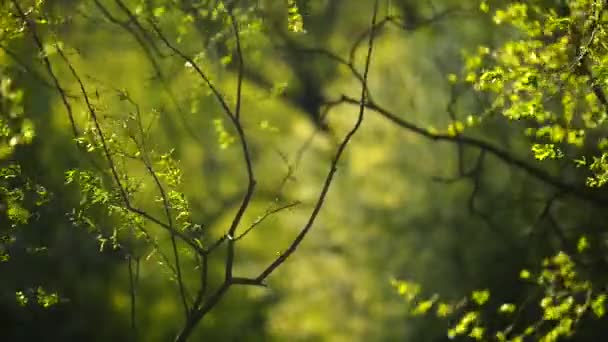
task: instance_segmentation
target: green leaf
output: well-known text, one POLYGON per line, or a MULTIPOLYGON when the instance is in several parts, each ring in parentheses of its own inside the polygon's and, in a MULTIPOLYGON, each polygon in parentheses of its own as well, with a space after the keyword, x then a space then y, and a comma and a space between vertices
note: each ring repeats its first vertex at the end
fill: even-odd
POLYGON ((514 304, 509 303, 505 303, 500 306, 499 311, 500 313, 509 314, 513 313, 516 309, 516 305, 514 304))
POLYGON ((481 341, 483 338, 485 330, 484 328, 476 326, 477 327, 472 328, 468 336, 476 340, 481 341))
POLYGON ((602 318, 605 314, 605 306, 606 298, 607 298, 606 294, 600 294, 593 300, 591 304, 592 310, 594 313, 598 318, 602 318))
POLYGON ((229 65, 232 61, 232 56, 230 55, 225 55, 227 56, 223 56, 220 60, 220 63, 225 66, 229 65))
POLYGON ((444 318, 450 315, 451 315, 454 310, 453 306, 450 305, 445 303, 440 303, 437 305, 436 314, 439 318, 444 318))
POLYGON ((420 292, 420 285, 412 282, 404 281, 393 281, 393 285, 397 288, 398 293, 405 298, 410 301, 414 299, 420 292))
POLYGON ((578 241, 577 244, 577 250, 580 254, 589 248, 589 242, 586 236, 581 236, 578 241))
POLYGON ((29 300, 27 296, 21 291, 17 291, 16 294, 16 299, 18 304, 22 306, 28 305, 27 304, 29 300))
POLYGON ((489 290, 482 290, 478 291, 473 291, 472 295, 471 296, 472 300, 478 305, 481 306, 485 304, 489 299, 490 298, 490 294, 489 290))
POLYGON ((412 313, 414 315, 422 315, 427 313, 432 307, 435 301, 435 299, 429 299, 431 300, 426 300, 419 303, 414 309, 412 313))
POLYGON ((47 293, 43 288, 39 287, 37 289, 37 299, 39 304, 44 308, 48 308, 59 303, 59 296, 55 293, 47 293))
POLYGON ((489 12, 489 6, 487 2, 485 1, 483 1, 480 3, 480 7, 479 7, 482 12, 487 13, 489 12))

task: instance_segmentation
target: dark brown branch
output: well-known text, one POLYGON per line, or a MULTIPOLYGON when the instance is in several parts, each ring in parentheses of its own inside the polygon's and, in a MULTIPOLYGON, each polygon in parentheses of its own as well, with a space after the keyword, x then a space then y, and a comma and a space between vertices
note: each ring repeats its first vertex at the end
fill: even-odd
POLYGON ((353 75, 363 84, 363 75, 354 67, 354 62, 350 61, 350 62, 343 58, 331 52, 321 48, 302 48, 293 46, 295 47, 290 47, 297 52, 301 53, 310 54, 316 54, 324 56, 333 61, 337 63, 345 66, 349 68, 353 75))
POLYGON ((96 5, 107 19, 111 22, 127 31, 136 41, 144 53, 154 71, 154 78, 158 80, 167 95, 175 107, 182 125, 186 132, 195 140, 200 141, 200 137, 194 131, 191 126, 186 120, 186 116, 175 95, 168 84, 166 77, 162 71, 158 62, 153 53, 161 57, 166 57, 160 53, 154 41, 147 31, 137 19, 137 17, 124 5, 119 7, 129 16, 130 21, 122 21, 112 15, 106 7, 98 0, 94 0, 96 5), (140 33, 129 24, 132 23, 138 28, 140 33))
POLYGON ((357 38, 351 48, 349 55, 349 59, 347 64, 354 65, 356 57, 356 53, 360 46, 365 40, 367 38, 372 34, 376 34, 378 32, 390 21, 390 17, 386 17, 374 24, 374 26, 366 29, 366 30, 359 34, 357 38))
POLYGON ((253 222, 248 228, 234 239, 235 242, 243 238, 252 231, 255 227, 264 222, 267 218, 284 210, 290 209, 300 204, 300 202, 296 201, 267 211, 260 217, 253 222))
POLYGON ((127 95, 125 95, 127 100, 135 107, 137 125, 142 141, 139 147, 142 155, 141 159, 144 164, 147 171, 152 178, 161 196, 163 203, 163 207, 169 228, 173 256, 175 261, 176 277, 185 316, 187 318, 189 314, 189 306, 187 302, 187 298, 181 269, 181 264, 176 239, 176 234, 177 228, 174 226, 173 219, 171 212, 171 206, 167 196, 166 191, 160 180, 149 159, 148 151, 146 147, 147 143, 145 140, 145 131, 143 127, 139 106, 127 95))
MULTIPOLYGON (((270 264, 259 276, 254 279, 235 277, 231 275, 231 266, 230 259, 227 260, 226 275, 224 282, 222 284, 200 308, 194 307, 190 316, 184 327, 174 341, 179 342, 186 341, 191 334, 194 328, 207 312, 214 307, 233 284, 250 285, 258 285, 263 286, 264 280, 294 252, 307 234, 314 223, 322 207, 337 169, 337 164, 350 141, 361 125, 364 116, 367 91, 367 80, 373 47, 374 35, 370 35, 368 53, 363 80, 364 84, 362 88, 359 114, 355 126, 348 133, 340 145, 332 162, 331 167, 320 194, 319 198, 307 223, 292 243, 289 248, 270 264)), ((250 199, 248 190, 244 198, 242 205, 234 219, 228 234, 217 242, 218 245, 227 238, 230 245, 235 242, 233 233, 238 225, 239 215, 246 207, 250 199)), ((372 28, 376 25, 378 6, 378 0, 375 0, 372 22, 372 28)), ((247 161, 248 155, 246 141, 243 134, 241 137, 246 159, 247 161)), ((241 133, 243 132, 238 120, 234 120, 237 130, 241 133)), ((255 184, 252 172, 250 174, 250 190, 255 184)), ((186 55, 176 52, 183 57, 186 55)), ((232 250, 229 245, 229 252, 232 250)), ((247 163, 250 166, 249 160, 247 163)))
MULTIPOLYGON (((57 91, 56 85, 49 83, 43 76, 38 73, 30 66, 25 62, 13 51, 4 45, 0 44, 0 49, 2 49, 14 62, 18 64, 22 71, 33 76, 39 81, 46 87, 57 91)), ((69 98, 74 99, 78 98, 78 96, 65 92, 66 97, 69 98)))
MULTIPOLYGON (((58 48, 57 50, 59 55, 64 61, 68 67, 72 75, 78 83, 87 107, 99 136, 104 154, 109 166, 114 179, 119 189, 122 198, 127 209, 163 226, 171 232, 176 262, 176 270, 182 298, 184 302, 186 315, 188 314, 188 307, 185 301, 185 297, 178 254, 175 242, 175 237, 176 231, 172 226, 171 222, 167 225, 153 218, 146 213, 133 207, 131 204, 125 189, 122 184, 99 122, 96 112, 90 101, 88 94, 80 77, 62 50, 58 48)), ((71 107, 67 99, 67 94, 60 85, 47 56, 43 53, 43 58, 49 74, 53 80, 58 91, 63 101, 71 123, 74 135, 78 137, 78 132, 74 120, 71 107)), ((37 46, 41 52, 44 50, 41 38, 38 34, 36 27, 27 17, 16 1, 12 1, 21 18, 26 24, 32 35, 37 46)), ((181 238, 188 242, 191 242, 183 234, 181 238)), ((168 203, 164 195, 166 208, 168 203)), ((168 212, 168 218, 170 221, 170 215, 168 212)), ((157 177, 154 178, 158 181, 157 177)))
POLYGON ((120 0, 113 0, 118 6, 128 17, 131 23, 135 25, 141 33, 143 37, 150 45, 157 55, 163 56, 159 49, 154 42, 154 40, 149 34, 148 30, 145 29, 141 24, 134 13, 120 0))
POLYGON ((233 277, 231 283, 231 284, 238 285, 248 285, 255 286, 266 287, 266 284, 255 279, 239 277, 233 277))
MULTIPOLYGON (((151 221, 168 230, 172 230, 169 225, 155 218, 149 214, 133 206, 123 185, 110 152, 98 119, 97 114, 91 102, 82 80, 72 65, 67 58, 62 49, 57 48, 57 51, 59 55, 64 61, 75 79, 78 83, 90 115, 97 132, 98 132, 103 152, 110 169, 112 176, 118 187, 122 199, 125 205, 128 210, 141 216, 151 221)), ((175 231, 175 234, 192 247, 199 252, 203 251, 192 241, 186 236, 179 231, 175 231)), ((41 43, 40 38, 36 35, 36 40, 41 43)), ((30 26, 35 29, 34 25, 30 26)))
POLYGON ((219 301, 227 291, 232 284, 229 282, 223 282, 221 286, 211 296, 200 309, 194 308, 186 323, 183 328, 175 339, 174 342, 185 342, 189 337, 198 323, 219 301))
MULTIPOLYGON (((214 95, 232 122, 237 132, 243 152, 243 156, 245 161, 248 180, 248 186, 242 202, 234 218, 227 235, 229 241, 232 239, 240 221, 248 206, 253 196, 256 183, 253 171, 253 167, 245 133, 238 117, 230 108, 219 90, 210 80, 195 61, 169 42, 154 22, 150 21, 150 23, 157 34, 167 47, 189 64, 203 80, 211 90, 214 95)), ((229 243, 226 271, 226 279, 230 279, 231 275, 233 253, 231 243, 229 243)), ((240 113, 241 93, 241 87, 238 85, 237 96, 237 105, 235 110, 240 113)), ((235 35, 238 36, 238 25, 234 25, 235 35)), ((239 84, 242 82, 242 69, 240 69, 239 84)))
POLYGON ((371 26, 372 27, 368 42, 368 50, 363 77, 363 84, 361 92, 359 111, 358 117, 354 126, 348 133, 340 145, 332 161, 331 166, 318 199, 310 216, 308 221, 293 241, 286 251, 282 252, 256 279, 261 283, 277 268, 285 262, 296 250, 312 227, 323 205, 337 169, 337 165, 340 160, 342 155, 352 138, 356 133, 362 124, 366 107, 366 101, 368 92, 366 87, 373 49, 373 45, 375 37, 374 33, 376 25, 378 8, 378 0, 375 0, 371 26))
MULTIPOLYGON (((600 205, 608 204, 608 198, 603 197, 598 194, 564 182, 560 179, 513 156, 508 152, 502 150, 484 141, 473 138, 460 135, 437 134, 408 122, 400 118, 395 114, 377 105, 373 100, 371 94, 368 94, 368 108, 377 112, 400 127, 435 141, 448 141, 463 145, 473 146, 484 150, 490 153, 502 161, 508 164, 524 171, 535 178, 556 188, 562 190, 582 199, 587 200, 600 205)), ((319 54, 325 56, 338 63, 346 66, 352 71, 354 76, 360 81, 362 76, 356 71, 352 61, 348 61, 326 50, 317 48, 310 48, 306 49, 301 49, 302 52, 319 54)), ((344 95, 341 99, 328 102, 327 106, 335 106, 343 102, 354 104, 358 104, 358 100, 344 95)), ((608 109, 608 99, 605 104, 602 100, 604 98, 602 90, 596 86, 593 90, 599 101, 608 109)))
POLYGON ((244 67, 243 52, 241 46, 240 32, 238 28, 238 23, 236 19, 232 10, 230 10, 229 13, 231 23, 233 28, 236 44, 238 64, 237 81, 237 85, 236 102, 235 109, 234 113, 237 121, 240 120, 241 109, 242 95, 242 86, 244 71, 244 67))
MULTIPOLYGON (((490 153, 507 164, 522 170, 538 180, 577 197, 599 205, 604 205, 608 204, 608 199, 597 193, 592 192, 567 183, 541 169, 537 168, 505 151, 502 150, 487 142, 474 138, 461 135, 452 135, 440 133, 434 133, 402 119, 393 113, 373 102, 367 101, 366 107, 376 112, 398 126, 402 128, 431 140, 438 141, 459 142, 467 145, 476 147, 490 153)), ((358 104, 359 100, 343 95, 341 101, 352 104, 358 104)))
MULTIPOLYGON (((138 215, 159 226, 166 230, 171 231, 171 227, 167 223, 163 222, 157 218, 142 210, 138 208, 133 206, 130 202, 126 204, 126 208, 130 211, 138 215)), ((183 242, 187 244, 192 248, 199 254, 206 254, 206 250, 199 246, 194 242, 187 236, 178 230, 173 231, 183 242)))
POLYGON ((176 274, 176 271, 170 260, 161 249, 157 242, 152 238, 147 230, 142 227, 137 227, 138 231, 144 236, 146 242, 152 246, 152 251, 149 255, 153 254, 158 253, 163 262, 163 264, 167 266, 172 273, 172 274, 176 274))
POLYGON ((234 114, 230 116, 239 138, 243 152, 243 156, 246 167, 248 182, 247 189, 240 206, 232 222, 227 234, 228 242, 228 248, 225 266, 225 277, 226 281, 231 281, 234 258, 234 251, 236 240, 234 239, 235 233, 242 218, 252 199, 256 184, 251 158, 245 133, 240 121, 240 109, 242 98, 241 90, 243 75, 243 58, 240 46, 240 38, 238 26, 235 18, 230 11, 230 16, 237 45, 237 53, 239 56, 239 65, 237 85, 237 96, 234 114))
POLYGON ((58 55, 62 58, 69 69, 72 75, 79 85, 84 100, 92 121, 98 134, 102 148, 112 175, 119 189, 120 195, 125 203, 129 202, 128 195, 123 185, 112 157, 105 137, 98 118, 97 113, 91 102, 87 91, 82 80, 74 68, 61 48, 57 48, 58 55))
POLYGON ((419 29, 432 25, 454 13, 463 12, 465 10, 461 8, 455 7, 453 8, 449 8, 432 16, 432 17, 423 19, 413 24, 402 22, 403 17, 397 16, 388 16, 377 22, 375 26, 367 29, 357 36, 357 38, 351 48, 349 55, 349 64, 354 65, 357 51, 361 45, 370 34, 376 34, 387 24, 391 24, 407 32, 413 32, 419 29))
MULTIPOLYGON (((225 280, 215 293, 199 308, 198 304, 202 302, 204 295, 203 287, 200 289, 185 326, 177 336, 176 341, 185 340, 190 334, 193 328, 208 310, 212 308, 232 284, 251 285, 260 285, 261 282, 233 277, 234 252, 236 240, 234 238, 237 229, 253 197, 256 184, 251 157, 245 133, 240 121, 242 94, 242 86, 244 67, 238 27, 235 17, 231 14, 232 25, 237 43, 237 50, 239 61, 239 67, 237 83, 237 96, 234 112, 230 109, 221 93, 193 59, 185 54, 168 41, 157 26, 151 20, 150 23, 157 34, 167 47, 193 67, 197 73, 209 87, 231 121, 239 138, 247 173, 248 185, 240 205, 233 219, 226 235, 221 238, 205 252, 205 256, 225 241, 228 242, 225 266, 225 280)), ((206 278, 204 282, 206 288, 206 278)))
MULTIPOLYGON (((144 53, 151 64, 157 77, 162 80, 164 78, 160 67, 153 55, 152 52, 146 43, 145 38, 143 38, 130 26, 128 21, 122 21, 112 15, 106 7, 98 0, 94 0, 95 4, 102 13, 106 19, 107 19, 112 23, 119 26, 129 33, 136 41, 141 48, 144 53)), ((136 18, 132 19, 136 21, 136 18)))
POLYGON ((165 45, 168 48, 185 61, 193 68, 196 72, 203 80, 210 89, 217 100, 227 115, 231 117, 234 116, 232 111, 219 90, 213 83, 210 79, 202 70, 199 66, 193 59, 177 48, 168 40, 157 25, 151 20, 149 20, 150 25, 165 45))
POLYGON ((200 287, 196 297, 192 305, 192 311, 193 311, 200 306, 205 296, 207 291, 208 279, 208 255, 198 255, 201 270, 200 275, 200 287))

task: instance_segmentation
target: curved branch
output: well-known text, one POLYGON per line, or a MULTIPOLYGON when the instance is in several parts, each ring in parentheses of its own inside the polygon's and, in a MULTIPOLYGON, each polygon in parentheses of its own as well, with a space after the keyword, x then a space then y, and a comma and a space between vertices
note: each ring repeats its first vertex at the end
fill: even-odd
MULTIPOLYGON (((564 192, 599 205, 604 205, 608 204, 608 198, 596 193, 582 189, 574 185, 569 184, 541 169, 537 168, 505 151, 487 142, 471 137, 460 135, 452 135, 432 132, 407 121, 386 109, 369 100, 366 104, 367 108, 376 112, 391 122, 404 129, 434 141, 447 141, 476 147, 493 155, 507 164, 515 167, 524 171, 536 179, 542 182, 552 186, 564 192)), ((340 101, 352 104, 358 104, 359 100, 343 95, 340 101)))
POLYGON ((340 160, 342 155, 349 143, 360 127, 363 121, 365 112, 368 93, 367 88, 368 77, 373 49, 374 35, 377 19, 378 5, 379 1, 375 0, 371 26, 372 27, 368 42, 368 49, 363 77, 363 82, 359 104, 359 112, 357 120, 354 126, 348 133, 340 145, 332 161, 331 166, 318 199, 308 220, 308 221, 287 249, 283 252, 264 270, 260 274, 256 279, 261 283, 277 268, 282 264, 294 253, 314 224, 319 213, 322 208, 337 169, 337 165, 340 160))

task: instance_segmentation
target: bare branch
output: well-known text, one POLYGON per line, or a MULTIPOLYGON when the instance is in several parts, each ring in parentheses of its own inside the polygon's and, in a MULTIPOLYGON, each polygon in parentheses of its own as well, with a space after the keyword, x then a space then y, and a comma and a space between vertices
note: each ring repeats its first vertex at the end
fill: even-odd
POLYGON ((247 172, 248 182, 247 189, 240 206, 232 222, 227 234, 228 240, 228 248, 225 267, 225 275, 226 281, 230 281, 232 275, 232 271, 234 260, 234 245, 236 241, 234 237, 239 224, 253 196, 256 184, 253 169, 252 162, 245 133, 240 121, 241 92, 243 73, 243 60, 242 51, 240 47, 239 29, 234 16, 231 11, 229 11, 232 24, 237 45, 237 51, 239 61, 239 65, 237 85, 237 92, 236 107, 233 115, 231 116, 232 122, 238 134, 242 149, 247 172))
POLYGON ((125 5, 123 1, 119 0, 113 0, 118 6, 128 17, 131 23, 135 25, 139 30, 143 36, 143 37, 150 45, 157 55, 163 56, 160 50, 156 45, 149 33, 141 24, 134 13, 125 5))
POLYGON ((221 106, 226 114, 230 117, 234 117, 232 111, 219 90, 213 83, 207 75, 203 71, 200 67, 194 60, 192 57, 190 57, 173 45, 166 37, 162 32, 158 26, 151 20, 149 20, 150 25, 159 37, 164 44, 172 51, 181 58, 193 68, 196 72, 203 80, 210 89, 221 106))
POLYGON ((290 255, 294 253, 305 237, 313 225, 323 205, 337 169, 337 165, 340 160, 342 155, 352 138, 356 133, 363 122, 364 114, 366 107, 366 101, 368 92, 366 87, 373 49, 373 45, 375 38, 374 34, 376 25, 378 8, 378 0, 374 4, 374 8, 372 16, 371 31, 368 42, 368 51, 366 59, 365 68, 363 75, 363 84, 361 94, 358 118, 353 128, 348 133, 340 145, 332 161, 330 169, 318 199, 311 214, 307 223, 293 241, 286 251, 282 252, 256 279, 261 282, 265 279, 278 267, 285 262, 290 255))
POLYGON ((127 95, 125 95, 127 100, 133 105, 135 105, 137 125, 142 141, 139 147, 142 156, 141 160, 145 166, 147 171, 152 178, 158 190, 163 202, 163 207, 168 224, 173 255, 175 262, 176 276, 185 316, 187 318, 189 314, 189 306, 187 302, 187 298, 181 269, 181 264, 176 239, 176 234, 177 228, 174 226, 173 219, 171 212, 171 206, 166 191, 153 167, 149 157, 148 151, 146 147, 145 134, 141 118, 141 113, 138 105, 127 95))
POLYGON ((200 138, 193 130, 191 126, 186 120, 185 114, 176 97, 171 89, 158 61, 154 56, 153 52, 159 56, 164 57, 158 49, 154 41, 145 28, 139 22, 134 14, 124 5, 119 7, 129 16, 130 21, 122 21, 112 15, 108 9, 98 0, 94 0, 95 4, 100 10, 106 19, 125 30, 132 36, 141 48, 154 71, 154 76, 160 83, 163 89, 175 107, 183 127, 190 136, 196 140, 200 140, 200 138), (139 33, 129 24, 134 23, 141 33, 139 33))
POLYGON ((280 212, 285 210, 290 209, 300 204, 300 202, 296 201, 267 211, 261 216, 257 219, 242 233, 233 240, 237 241, 243 238, 253 230, 257 226, 265 221, 269 217, 280 212))
MULTIPOLYGON (((129 199, 123 186, 109 150, 99 123, 96 112, 90 101, 88 94, 80 77, 61 49, 57 49, 60 57, 64 60, 73 76, 77 81, 91 117, 96 129, 99 133, 105 157, 109 165, 114 181, 116 182, 123 200, 127 209, 168 230, 172 230, 170 226, 140 209, 133 206, 129 199)), ((61 97, 71 122, 74 134, 77 138, 78 132, 73 117, 73 112, 68 100, 65 92, 60 85, 49 60, 44 53, 44 46, 34 23, 28 18, 19 5, 16 0, 11 0, 18 12, 19 16, 27 26, 39 50, 43 57, 47 70, 54 81, 56 87, 61 97)), ((204 252, 200 247, 179 231, 174 231, 180 238, 200 253, 204 252)))
POLYGON ((459 7, 452 7, 438 13, 429 18, 422 19, 418 22, 414 24, 406 23, 403 22, 403 18, 399 16, 388 16, 377 22, 375 26, 367 29, 358 36, 351 48, 349 55, 349 64, 354 64, 356 59, 356 53, 361 45, 370 34, 377 34, 383 29, 386 24, 391 24, 407 32, 413 32, 420 29, 434 24, 441 20, 443 20, 450 15, 457 13, 463 13, 467 10, 459 7))
MULTIPOLYGON (((367 108, 376 112, 398 126, 404 129, 429 139, 436 141, 460 142, 463 144, 476 147, 490 153, 507 164, 522 170, 538 180, 577 197, 599 205, 603 205, 608 204, 608 199, 597 192, 593 192, 567 183, 541 169, 537 168, 505 151, 500 149, 489 143, 475 138, 461 135, 452 135, 441 133, 435 133, 420 127, 403 119, 386 109, 369 100, 366 104, 367 108)), ((341 101, 352 104, 359 104, 359 100, 343 95, 341 101)))
POLYGON ((242 85, 244 72, 244 68, 243 51, 242 53, 240 34, 237 21, 232 10, 229 10, 229 14, 234 33, 236 44, 238 64, 238 74, 236 99, 236 103, 234 112, 237 121, 240 120, 241 109, 242 95, 242 85))
MULTIPOLYGON (((25 62, 13 51, 7 47, 0 43, 0 49, 2 49, 11 59, 16 62, 23 71, 33 76, 44 85, 44 86, 57 91, 56 85, 48 82, 43 76, 38 73, 30 66, 25 62)), ((79 97, 75 95, 70 94, 66 90, 65 95, 68 98, 75 99, 79 97)))

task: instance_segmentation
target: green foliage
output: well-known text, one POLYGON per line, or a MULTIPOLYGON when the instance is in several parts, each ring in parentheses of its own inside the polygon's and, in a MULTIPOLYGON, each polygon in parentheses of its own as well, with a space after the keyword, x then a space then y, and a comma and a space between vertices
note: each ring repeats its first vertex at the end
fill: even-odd
MULTIPOLYGON (((20 229, 27 225, 40 206, 44 205, 49 200, 50 195, 46 188, 34 182, 24 175, 20 164, 14 157, 16 149, 32 143, 35 136, 34 124, 25 116, 23 108, 23 91, 15 88, 11 78, 4 74, 0 74, 0 211, 1 215, 0 220, 0 263, 9 261, 11 257, 10 251, 21 234, 20 229)), ((37 300, 33 302, 40 304, 44 309, 59 303, 57 293, 47 293, 42 287, 38 287, 32 296, 37 300)), ((19 290, 16 294, 17 303, 24 306, 30 301, 28 296, 19 290)), ((45 247, 28 248, 26 251, 35 253, 45 247)))
MULTIPOLYGON (((582 166, 586 166, 590 172, 587 185, 593 187, 602 187, 606 181, 606 164, 605 147, 601 140, 605 120, 607 103, 601 87, 607 82, 606 61, 608 57, 607 48, 606 11, 604 2, 578 0, 568 2, 555 8, 547 8, 535 3, 516 3, 494 11, 493 20, 497 25, 508 26, 515 30, 511 39, 494 48, 480 47, 475 54, 467 55, 463 78, 478 91, 489 95, 492 99, 491 111, 483 113, 480 119, 499 113, 509 119, 523 122, 523 131, 537 143, 531 145, 534 156, 540 160, 565 158, 582 166), (595 150, 591 152, 583 148, 590 146, 595 150), (584 157, 590 158, 591 162, 586 162, 584 157)), ((485 12, 491 11, 488 4, 483 2, 480 9, 485 12)))
POLYGON ((43 204, 48 198, 47 190, 43 186, 35 184, 29 180, 22 173, 21 167, 18 162, 12 159, 15 149, 22 145, 30 144, 35 135, 32 122, 24 117, 22 102, 23 92, 13 88, 11 78, 4 75, 0 81, 0 207, 4 217, 2 218, 3 226, 0 230, 0 261, 7 261, 10 257, 8 251, 15 238, 19 227, 27 224, 31 216, 32 209, 43 204))
MULTIPOLYGON (((536 287, 540 291, 531 291, 540 293, 519 306, 511 303, 502 303, 497 305, 497 309, 490 309, 488 300, 490 296, 490 290, 474 291, 469 298, 449 304, 439 303, 438 295, 434 295, 428 300, 420 296, 420 286, 406 281, 392 281, 399 293, 413 309, 409 311, 414 315, 426 314, 435 304, 437 318, 450 318, 457 322, 449 328, 447 333, 449 337, 466 336, 473 340, 486 341, 523 341, 524 338, 531 337, 536 341, 557 341, 564 337, 570 337, 576 333, 576 326, 591 313, 597 318, 601 318, 605 315, 607 294, 602 290, 594 289, 590 282, 580 275, 576 262, 566 253, 560 252, 552 257, 544 260, 537 275, 523 269, 520 276, 524 281, 536 287), (507 323, 504 328, 493 331, 488 326, 495 326, 495 318, 492 312, 497 312, 507 317, 507 323), (526 321, 519 317, 526 311, 534 311, 534 302, 540 310, 538 320, 526 321), (426 310, 418 309, 422 304, 426 310), (419 289, 412 293, 411 288, 419 289)), ((586 240, 582 237, 578 242, 586 240)))
MULTIPOLYGON (((465 53, 465 66, 461 78, 477 92, 488 97, 491 102, 490 108, 475 117, 478 123, 500 114, 529 137, 531 150, 536 159, 545 163, 558 159, 565 159, 578 167, 587 167, 588 173, 585 186, 602 188, 608 180, 605 134, 606 111, 608 104, 604 90, 608 80, 606 70, 608 55, 607 3, 600 1, 575 0, 565 2, 555 7, 544 7, 538 2, 517 2, 493 11, 492 17, 495 24, 510 27, 509 39, 492 48, 480 46, 474 54, 465 53)), ((583 235, 576 244, 576 254, 559 251, 553 257, 542 260, 542 267, 535 273, 525 269, 520 271, 519 278, 536 289, 529 291, 531 297, 520 303, 497 303, 490 300, 490 290, 474 291, 469 298, 448 304, 439 300, 437 294, 428 299, 420 296, 421 287, 410 282, 394 281, 394 285, 411 308, 410 312, 415 315, 426 314, 434 304, 436 317, 449 318, 457 322, 448 329, 448 338, 460 336, 482 341, 520 341, 529 340, 551 342, 574 336, 582 320, 604 317, 606 307, 606 294, 601 285, 594 285, 594 279, 577 260, 589 260, 590 240, 583 235), (494 312, 500 313, 505 319, 499 319, 494 312), (416 287, 416 292, 407 290, 416 287), (424 310, 419 310, 420 305, 424 305, 424 310)), ((448 132, 452 137, 463 132, 465 126, 458 121, 449 125, 448 132)), ((491 13, 490 3, 483 1, 479 7, 482 12, 491 13)), ((447 80, 452 84, 458 84, 459 76, 450 73, 447 80)))
POLYGON ((302 16, 295 0, 287 0, 288 10, 288 30, 295 33, 305 33, 304 25, 302 16))
POLYGON ((28 290, 29 294, 22 291, 16 291, 16 297, 17 303, 22 306, 26 306, 32 302, 36 304, 45 309, 58 304, 59 302, 59 297, 57 293, 49 293, 41 287, 39 287, 34 290, 28 290))
POLYGON ((22 101, 23 93, 21 89, 15 89, 11 78, 6 75, 1 75, 0 86, 0 109, 1 113, 0 120, 0 160, 6 160, 14 151, 17 146, 24 144, 30 144, 35 134, 33 124, 30 120, 24 117, 22 101))

